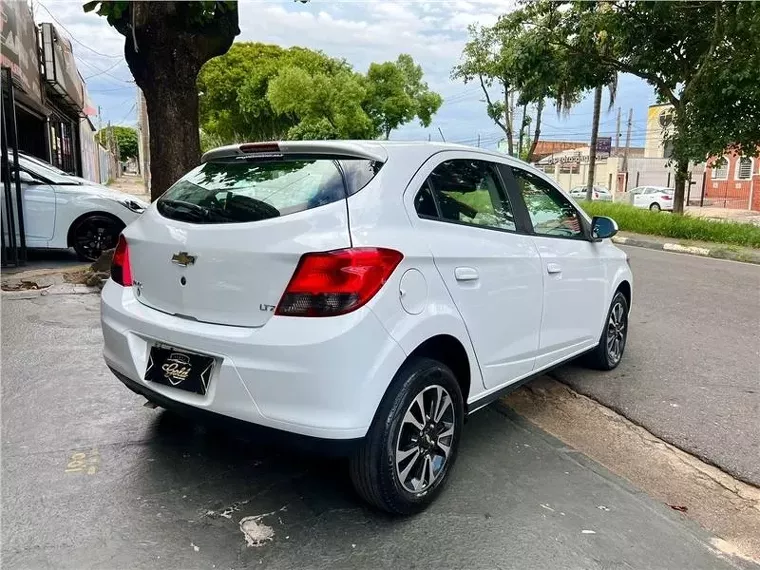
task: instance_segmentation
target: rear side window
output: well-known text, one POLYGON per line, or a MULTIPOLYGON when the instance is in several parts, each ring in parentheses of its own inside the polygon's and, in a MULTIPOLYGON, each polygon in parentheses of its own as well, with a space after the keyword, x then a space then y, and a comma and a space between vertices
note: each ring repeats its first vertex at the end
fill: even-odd
POLYGON ((168 218, 198 223, 239 223, 259 221, 304 211, 340 200, 364 187, 374 176, 382 165, 367 159, 298 158, 216 161, 202 164, 181 178, 158 200, 157 207, 162 215, 168 218))

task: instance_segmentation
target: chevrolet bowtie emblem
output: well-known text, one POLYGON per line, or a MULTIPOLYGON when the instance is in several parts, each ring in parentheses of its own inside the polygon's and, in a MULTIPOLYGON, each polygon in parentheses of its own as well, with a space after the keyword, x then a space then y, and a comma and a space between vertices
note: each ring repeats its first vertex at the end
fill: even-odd
POLYGON ((172 263, 185 267, 195 264, 196 256, 190 255, 186 252, 179 252, 174 254, 173 254, 171 259, 172 263))

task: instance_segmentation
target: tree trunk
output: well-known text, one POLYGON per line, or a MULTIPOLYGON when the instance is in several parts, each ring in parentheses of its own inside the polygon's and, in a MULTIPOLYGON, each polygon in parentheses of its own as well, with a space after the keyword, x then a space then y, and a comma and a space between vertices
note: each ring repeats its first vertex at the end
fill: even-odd
POLYGON ((237 5, 230 6, 216 2, 213 14, 203 23, 197 22, 197 3, 169 1, 163 2, 134 1, 129 3, 127 17, 117 20, 112 24, 125 38, 124 55, 131 72, 146 101, 150 139, 151 200, 155 199, 180 177, 200 163, 199 106, 197 76, 203 64, 210 59, 227 52, 239 31, 237 5))
POLYGON ((513 116, 509 101, 509 90, 508 85, 504 82, 504 97, 505 119, 506 133, 508 149, 508 153, 510 156, 514 156, 513 127, 513 123, 512 122, 513 116))
POLYGON ((588 176, 586 194, 586 200, 591 202, 593 195, 593 189, 595 173, 596 157, 596 150, 599 126, 601 110, 602 86, 600 85, 595 89, 594 102, 594 106, 591 137, 589 153, 589 157, 588 176))
POLYGON ((525 130, 528 124, 527 119, 527 102, 522 107, 521 127, 520 128, 518 144, 518 158, 522 158, 522 153, 524 144, 525 130))
POLYGON ((169 86, 160 81, 146 87, 143 92, 145 96, 150 133, 150 157, 151 201, 156 200, 177 180, 200 163, 200 138, 198 124, 199 99, 195 84, 197 73, 183 78, 178 72, 169 86))
POLYGON ((540 137, 541 131, 541 120, 545 102, 544 98, 540 98, 537 105, 536 117, 536 121, 533 139, 531 144, 527 158, 527 162, 532 162, 534 153, 538 143, 540 137))
POLYGON ((685 190, 686 184, 688 180, 688 169, 689 161, 680 159, 676 163, 675 188, 673 210, 673 214, 684 214, 685 190))

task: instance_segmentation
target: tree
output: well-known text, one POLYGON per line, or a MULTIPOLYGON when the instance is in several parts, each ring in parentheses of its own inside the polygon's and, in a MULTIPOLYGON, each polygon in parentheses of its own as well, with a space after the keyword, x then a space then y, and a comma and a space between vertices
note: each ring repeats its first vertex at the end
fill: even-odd
POLYGON ((652 86, 659 101, 673 106, 673 128, 663 133, 673 150, 672 160, 676 168, 674 212, 683 213, 685 188, 690 161, 703 162, 710 156, 722 155, 726 148, 748 156, 757 156, 760 143, 760 81, 756 78, 760 65, 760 12, 755 3, 713 2, 637 2, 619 0, 612 2, 566 2, 562 3, 540 2, 543 11, 533 22, 547 43, 566 49, 576 58, 615 72, 629 73, 645 80, 652 86), (600 39, 605 37, 609 50, 598 50, 600 39))
POLYGON ((351 138, 370 139, 385 135, 416 117, 426 127, 441 104, 441 96, 431 91, 423 80, 423 72, 410 56, 402 55, 395 61, 371 65, 366 75, 356 72, 347 61, 331 57, 321 52, 299 47, 287 48, 256 43, 237 43, 224 55, 207 62, 199 76, 201 124, 206 140, 261 140, 351 138))
MULTIPOLYGON (((548 98, 553 101, 558 114, 565 112, 578 101, 582 92, 592 86, 597 79, 598 73, 583 62, 574 60, 565 48, 547 43, 533 22, 537 17, 533 4, 528 4, 523 8, 501 16, 493 27, 470 26, 470 40, 463 49, 462 62, 452 71, 452 77, 462 79, 467 83, 476 79, 485 95, 488 116, 505 132, 509 154, 515 155, 513 136, 514 113, 510 100, 517 94, 517 104, 523 108, 521 125, 518 134, 518 148, 527 128, 533 123, 534 129, 527 158, 531 160, 540 139, 542 114, 548 98), (503 102, 492 99, 489 91, 496 84, 502 89, 503 102), (532 105, 535 109, 535 121, 529 118, 528 109, 532 105)), ((547 9, 552 7, 548 4, 541 9, 547 9)))
POLYGON ((287 115, 297 118, 298 124, 287 131, 287 139, 362 139, 373 138, 377 132, 375 125, 361 106, 367 95, 360 75, 344 70, 332 75, 321 72, 312 73, 300 67, 293 66, 283 69, 269 84, 267 98, 275 111, 281 115, 287 115))
POLYGON ((367 110, 369 115, 380 129, 385 139, 389 138, 390 132, 418 117, 422 126, 428 127, 434 115, 443 103, 440 95, 430 90, 427 83, 423 81, 423 72, 421 66, 416 64, 409 54, 400 54, 395 62, 371 63, 366 77, 367 93, 367 110))
POLYGON ((192 2, 170 1, 155 2, 149 1, 97 0, 83 5, 86 12, 97 10, 97 14, 106 17, 109 24, 125 37, 124 55, 133 77, 145 96, 150 131, 151 193, 153 200, 161 195, 175 180, 197 165, 200 159, 199 112, 198 92, 196 84, 198 73, 205 62, 226 52, 239 32, 237 1, 200 1, 192 2))
POLYGON ((138 139, 137 132, 134 128, 121 126, 110 126, 97 132, 96 136, 99 143, 104 146, 108 146, 111 137, 118 144, 119 152, 119 160, 125 161, 138 156, 138 139))
POLYGON ((332 58, 320 52, 298 47, 285 49, 278 46, 259 43, 242 42, 234 44, 226 54, 211 60, 203 66, 199 75, 200 106, 201 126, 206 136, 227 142, 275 140, 286 138, 289 130, 298 124, 297 118, 290 114, 279 114, 273 109, 267 96, 270 81, 284 69, 293 66, 316 72, 331 74, 351 70, 350 65, 343 60, 332 58))
POLYGON ((508 154, 514 156, 513 125, 513 111, 509 103, 510 95, 512 91, 512 75, 505 67, 501 51, 502 43, 498 33, 493 28, 472 24, 468 28, 470 38, 463 50, 461 63, 454 67, 451 74, 452 79, 461 79, 466 84, 472 81, 477 81, 485 97, 487 114, 504 133, 507 141, 508 154), (504 100, 493 100, 489 90, 495 84, 500 88, 504 100))

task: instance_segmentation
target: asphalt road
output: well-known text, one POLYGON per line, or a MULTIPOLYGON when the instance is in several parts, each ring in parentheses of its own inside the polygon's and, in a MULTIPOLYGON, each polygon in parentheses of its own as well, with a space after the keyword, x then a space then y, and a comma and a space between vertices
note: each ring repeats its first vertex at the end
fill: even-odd
POLYGON ((343 462, 322 460, 266 448, 245 434, 207 429, 166 413, 141 407, 142 401, 113 378, 102 363, 96 295, 47 296, 26 300, 2 296, 2 565, 7 569, 276 568, 485 568, 602 570, 614 568, 657 570, 679 568, 720 570, 746 566, 718 555, 708 546, 709 536, 667 506, 655 502, 593 462, 503 409, 491 407, 474 417, 466 426, 461 454, 450 484, 433 507, 415 518, 393 519, 364 507, 350 488, 343 462), (248 547, 241 524, 252 538, 271 539, 248 547))
POLYGON ((624 359, 614 372, 598 373, 571 366, 558 369, 554 375, 578 391, 614 409, 659 437, 719 467, 744 481, 760 486, 760 266, 695 256, 628 247, 634 274, 634 295, 629 337, 624 359))

